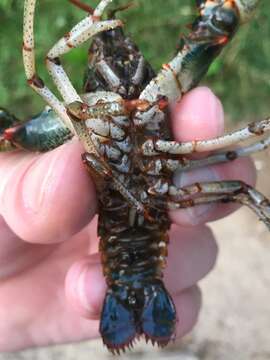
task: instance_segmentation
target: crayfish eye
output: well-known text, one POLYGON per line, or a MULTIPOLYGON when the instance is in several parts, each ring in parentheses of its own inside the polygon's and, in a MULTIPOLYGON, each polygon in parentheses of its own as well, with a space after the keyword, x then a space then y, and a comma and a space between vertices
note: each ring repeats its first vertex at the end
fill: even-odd
POLYGON ((236 13, 233 9, 227 9, 219 7, 216 11, 212 19, 212 23, 215 27, 217 29, 220 31, 225 32, 228 34, 233 34, 237 28, 239 21, 238 17, 236 13))

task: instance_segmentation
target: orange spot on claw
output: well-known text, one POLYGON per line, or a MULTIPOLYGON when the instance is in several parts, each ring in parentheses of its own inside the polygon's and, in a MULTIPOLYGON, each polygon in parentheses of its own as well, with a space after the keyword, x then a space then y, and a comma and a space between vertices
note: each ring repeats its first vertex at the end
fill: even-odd
POLYGON ((17 130, 17 127, 13 127, 13 128, 6 129, 3 134, 3 138, 8 141, 12 141, 17 130))
POLYGON ((225 37, 220 37, 222 38, 218 39, 217 43, 221 45, 225 44, 224 45, 228 42, 228 37, 227 36, 223 36, 225 37))
POLYGON ((172 70, 169 64, 163 64, 162 67, 163 69, 168 70, 172 70))

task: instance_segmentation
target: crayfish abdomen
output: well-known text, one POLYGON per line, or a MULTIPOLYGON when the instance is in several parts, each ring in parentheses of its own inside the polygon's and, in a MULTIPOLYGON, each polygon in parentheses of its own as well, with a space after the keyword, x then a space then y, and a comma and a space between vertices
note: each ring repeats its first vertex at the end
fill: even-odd
POLYGON ((103 254, 103 265, 109 287, 107 291, 103 307, 101 319, 100 329, 104 342, 110 349, 115 350, 131 345, 135 337, 141 334, 162 346, 167 344, 172 338, 175 331, 176 313, 174 305, 170 296, 164 286, 162 280, 162 270, 166 256, 167 238, 166 233, 151 230, 147 231, 142 228, 136 228, 132 231, 126 230, 116 236, 112 235, 102 238, 101 243, 101 247, 103 254))

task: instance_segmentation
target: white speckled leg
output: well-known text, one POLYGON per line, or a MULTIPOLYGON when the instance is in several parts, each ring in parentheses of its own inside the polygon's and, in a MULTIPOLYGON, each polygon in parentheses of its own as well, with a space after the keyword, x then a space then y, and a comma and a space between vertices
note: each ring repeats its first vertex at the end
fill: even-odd
POLYGON ((270 118, 264 120, 253 123, 244 128, 225 135, 223 136, 207 140, 184 142, 171 141, 157 140, 155 141, 151 139, 147 140, 142 146, 142 151, 145 156, 149 156, 156 155, 160 152, 170 154, 190 154, 198 152, 204 152, 208 151, 219 150, 225 147, 238 144, 244 141, 249 140, 255 137, 261 137, 270 131, 270 118))
MULTIPOLYGON (((92 36, 99 32, 108 30, 121 25, 121 22, 117 20, 107 21, 98 21, 98 20, 105 8, 112 0, 102 0, 97 7, 92 15, 88 16, 75 26, 67 36, 62 38, 51 50, 47 57, 47 65, 54 81, 65 102, 70 103, 74 101, 82 101, 68 78, 59 61, 58 57, 83 43, 92 36)), ((34 33, 34 17, 36 0, 25 0, 24 11, 24 34, 23 57, 25 70, 29 85, 54 109, 64 123, 74 132, 74 126, 80 138, 80 134, 84 129, 84 125, 72 124, 67 114, 64 106, 50 90, 46 87, 41 79, 37 76, 35 66, 34 33)))
POLYGON ((241 157, 246 157, 258 152, 263 151, 270 147, 270 137, 261 140, 250 145, 239 148, 217 153, 210 155, 205 158, 193 160, 186 160, 186 163, 183 162, 178 165, 180 166, 175 167, 174 170, 188 171, 190 170, 221 163, 229 162, 241 157))
MULTIPOLYGON (((167 154, 162 154, 162 156, 156 155, 158 156, 149 157, 146 164, 142 163, 141 166, 141 171, 149 175, 164 175, 168 174, 168 171, 172 173, 176 171, 181 173, 184 171, 188 171, 200 168, 223 163, 230 162, 242 157, 246 157, 258 152, 263 151, 270 147, 270 137, 266 137, 266 138, 252 144, 239 148, 234 149, 230 149, 208 155, 204 158, 196 159, 191 159, 180 154, 179 157, 175 155, 167 154)), ((163 185, 157 183, 157 193, 163 192, 163 185)))
POLYGON ((25 0, 24 5, 24 12, 23 35, 23 59, 26 76, 29 84, 45 101, 58 115, 65 125, 74 133, 74 129, 72 123, 69 118, 66 111, 65 107, 49 89, 45 85, 36 73, 35 60, 34 35, 33 29, 34 25, 34 12, 35 8, 36 0, 25 0))
POLYGON ((78 24, 64 37, 59 40, 49 52, 46 58, 46 62, 48 70, 52 77, 58 89, 66 103, 69 104, 75 101, 82 101, 74 88, 60 63, 59 57, 64 54, 79 46, 98 33, 116 28, 122 25, 121 20, 96 21, 95 10, 93 16, 89 16, 84 19, 78 24))
POLYGON ((149 83, 141 94, 139 98, 153 102, 157 101, 160 96, 166 96, 170 102, 174 101, 181 98, 182 94, 182 84, 180 83, 179 76, 182 66, 183 58, 188 50, 186 48, 183 52, 179 52, 177 55, 170 63, 163 65, 163 67, 155 78, 149 83))
MULTIPOLYGON (((47 57, 47 63, 49 70, 56 85, 64 100, 68 104, 75 101, 82 101, 67 76, 59 61, 58 56, 63 54, 78 46, 91 37, 99 32, 111 29, 122 24, 118 20, 106 21, 102 22, 98 20, 105 8, 112 0, 102 0, 94 11, 93 15, 89 15, 73 28, 70 33, 61 39, 50 51, 47 57)), ((35 67, 34 27, 34 16, 36 4, 36 0, 25 0, 24 7, 24 13, 23 56, 25 71, 29 84, 54 110, 59 116, 62 121, 70 128, 72 132, 77 134, 87 151, 98 154, 87 132, 86 125, 82 122, 80 123, 72 121, 68 115, 65 107, 50 90, 46 87, 41 79, 37 75, 35 67)))
POLYGON ((147 214, 145 209, 142 203, 137 200, 122 184, 117 178, 118 174, 112 170, 110 168, 106 163, 101 162, 99 158, 95 157, 95 155, 86 153, 83 156, 83 161, 88 168, 88 169, 91 174, 95 173, 94 176, 99 176, 103 178, 113 178, 114 180, 114 185, 115 189, 119 191, 126 199, 130 205, 134 207, 137 211, 138 212, 142 214, 147 214))

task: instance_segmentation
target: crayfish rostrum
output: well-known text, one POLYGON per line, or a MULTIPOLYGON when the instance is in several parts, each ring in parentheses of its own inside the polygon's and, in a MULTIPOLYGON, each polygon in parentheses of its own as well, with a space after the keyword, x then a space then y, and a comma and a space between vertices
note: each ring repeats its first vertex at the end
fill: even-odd
POLYGON ((132 344, 135 338, 142 335, 163 347, 175 336, 176 314, 174 304, 163 283, 162 274, 167 254, 169 221, 168 210, 188 207, 215 202, 237 202, 249 206, 270 229, 270 203, 262 194, 240 181, 227 181, 199 183, 179 188, 173 184, 174 170, 186 171, 212 164, 232 161, 237 158, 265 149, 270 144, 270 138, 265 135, 270 129, 270 120, 266 119, 224 136, 205 141, 177 142, 172 139, 169 124, 169 105, 199 83, 213 61, 235 34, 239 27, 250 19, 259 1, 255 0, 197 0, 198 15, 191 27, 189 34, 183 39, 175 57, 156 74, 131 39, 124 34, 122 21, 115 19, 115 12, 111 12, 107 20, 102 20, 103 13, 112 0, 101 0, 95 10, 77 1, 72 1, 90 13, 66 35, 56 43, 46 56, 46 65, 62 97, 60 101, 46 86, 35 70, 34 39, 33 24, 36 0, 25 0, 23 46, 23 60, 28 84, 50 105, 39 115, 22 124, 4 110, 0 112, 1 127, 1 150, 11 150, 16 147, 33 151, 47 151, 62 144, 74 135, 79 138, 86 150, 81 159, 95 182, 99 199, 99 222, 98 229, 104 274, 108 285, 101 316, 100 331, 104 343, 112 352, 118 352, 132 344), (77 93, 60 62, 60 56, 85 42, 92 37, 89 63, 83 95, 77 93), (222 149, 254 138, 254 143, 226 151, 222 149), (207 152, 206 157, 192 158, 187 156, 196 152, 207 152))

